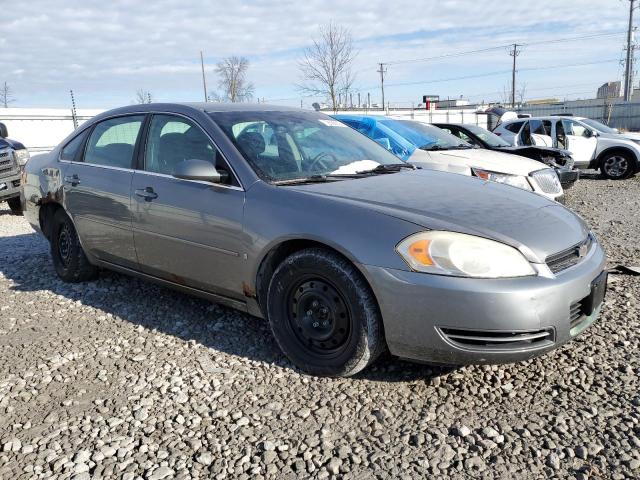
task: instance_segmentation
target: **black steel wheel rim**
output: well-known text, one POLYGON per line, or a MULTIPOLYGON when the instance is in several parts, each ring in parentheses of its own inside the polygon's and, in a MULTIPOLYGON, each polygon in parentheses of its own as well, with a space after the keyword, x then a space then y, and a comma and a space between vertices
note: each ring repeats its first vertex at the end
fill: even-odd
POLYGON ((72 243, 71 237, 71 233, 68 225, 63 225, 59 233, 58 240, 58 252, 61 259, 64 265, 68 264, 71 253, 71 247, 72 243))
POLYGON ((301 347, 317 355, 326 356, 333 356, 342 352, 348 343, 351 333, 351 312, 343 296, 331 282, 316 276, 305 278, 296 282, 290 290, 286 299, 288 326, 301 347))

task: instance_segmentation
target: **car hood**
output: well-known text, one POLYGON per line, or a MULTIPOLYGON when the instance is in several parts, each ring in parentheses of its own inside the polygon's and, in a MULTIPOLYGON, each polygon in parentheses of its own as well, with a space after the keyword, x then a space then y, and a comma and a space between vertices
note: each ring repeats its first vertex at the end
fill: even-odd
POLYGON ((17 141, 7 138, 0 138, 0 149, 3 148, 9 147, 15 150, 20 150, 25 148, 25 146, 21 143, 17 141))
POLYGON ((424 228, 460 232, 494 239, 520 249, 530 261, 541 263, 548 256, 573 246, 586 238, 589 230, 579 217, 564 207, 541 196, 513 187, 466 176, 426 170, 415 170, 356 179, 284 187, 306 194, 324 196, 343 202, 347 202, 407 221, 424 228))
POLYGON ((534 171, 549 168, 543 163, 524 157, 485 149, 471 148, 471 149, 432 151, 418 150, 409 158, 409 162, 429 168, 433 168, 433 164, 437 164, 439 170, 445 170, 459 173, 464 170, 474 167, 507 174, 526 176, 534 171))

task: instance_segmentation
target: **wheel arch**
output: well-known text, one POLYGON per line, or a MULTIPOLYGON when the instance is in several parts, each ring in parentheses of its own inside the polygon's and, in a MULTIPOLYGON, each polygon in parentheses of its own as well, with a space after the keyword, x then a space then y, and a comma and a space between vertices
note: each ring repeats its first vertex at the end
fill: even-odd
POLYGON ((262 257, 255 275, 255 298, 264 317, 267 318, 266 307, 267 293, 270 279, 278 266, 286 258, 290 255, 298 251, 309 248, 321 248, 332 252, 342 257, 354 266, 360 274, 375 298, 375 292, 370 283, 367 277, 352 254, 339 247, 319 239, 305 238, 304 237, 283 239, 270 246, 262 257))
POLYGON ((51 237, 52 221, 56 213, 60 210, 64 210, 64 208, 60 203, 56 202, 47 202, 40 205, 38 214, 40 227, 41 230, 46 239, 50 241, 51 237))
POLYGON ((632 148, 624 146, 613 146, 605 149, 597 156, 596 161, 596 168, 602 168, 602 164, 605 158, 609 155, 615 153, 623 153, 629 156, 633 162, 633 171, 637 172, 640 167, 640 161, 639 156, 632 148))

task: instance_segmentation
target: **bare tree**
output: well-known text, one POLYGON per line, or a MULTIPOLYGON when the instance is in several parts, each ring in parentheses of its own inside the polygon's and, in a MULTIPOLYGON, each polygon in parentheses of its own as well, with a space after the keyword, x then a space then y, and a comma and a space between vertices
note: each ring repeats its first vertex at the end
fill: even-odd
POLYGON ((151 92, 141 88, 136 91, 135 103, 140 104, 148 104, 152 103, 152 96, 151 92))
POLYGON ((527 83, 525 82, 521 82, 519 86, 516 89, 516 99, 521 106, 524 102, 525 97, 527 89, 527 83))
POLYGON ((335 112, 338 106, 337 101, 338 94, 349 92, 354 82, 354 76, 351 67, 356 55, 353 45, 353 40, 349 30, 333 23, 319 28, 319 37, 313 40, 313 45, 305 49, 302 58, 298 63, 305 83, 299 86, 301 90, 309 94, 327 96, 332 107, 335 112))
POLYGON ((249 60, 244 57, 230 56, 217 63, 215 72, 218 77, 218 86, 222 93, 212 92, 209 94, 213 101, 222 102, 233 102, 231 103, 250 101, 253 97, 254 89, 254 85, 247 80, 247 74, 249 67, 249 60))
POLYGON ((15 102, 15 99, 12 90, 9 86, 5 80, 0 88, 0 103, 4 108, 8 108, 9 104, 15 102))

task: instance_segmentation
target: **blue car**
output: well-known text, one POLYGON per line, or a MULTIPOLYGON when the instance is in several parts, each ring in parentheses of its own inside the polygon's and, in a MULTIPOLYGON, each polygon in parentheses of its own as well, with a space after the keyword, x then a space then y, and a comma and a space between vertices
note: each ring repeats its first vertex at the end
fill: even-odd
POLYGON ((537 193, 553 200, 562 201, 564 193, 556 171, 541 162, 516 155, 476 148, 457 137, 435 126, 415 121, 399 119, 382 116, 354 115, 344 115, 338 114, 333 117, 339 120, 374 140, 402 160, 424 168, 462 174, 509 185, 537 193))

